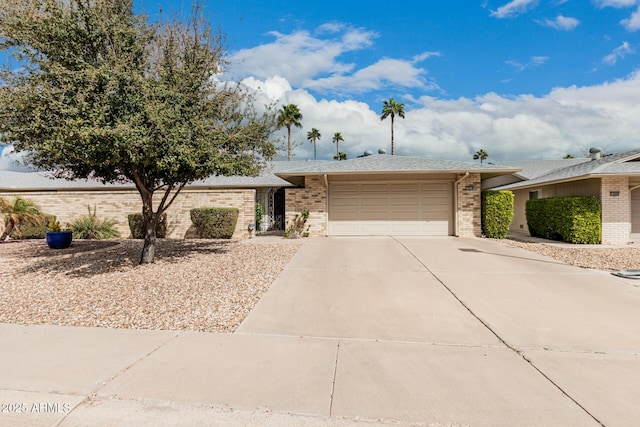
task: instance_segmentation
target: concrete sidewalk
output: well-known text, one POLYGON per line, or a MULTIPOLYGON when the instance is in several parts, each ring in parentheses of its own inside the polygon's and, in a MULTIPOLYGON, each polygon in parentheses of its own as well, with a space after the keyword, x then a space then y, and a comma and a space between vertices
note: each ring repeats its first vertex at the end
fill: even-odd
POLYGON ((482 239, 370 237, 308 240, 235 334, 100 329, 0 324, 0 425, 231 425, 288 426, 409 425, 635 425, 640 417, 640 290, 605 273, 571 267, 523 250, 482 239))

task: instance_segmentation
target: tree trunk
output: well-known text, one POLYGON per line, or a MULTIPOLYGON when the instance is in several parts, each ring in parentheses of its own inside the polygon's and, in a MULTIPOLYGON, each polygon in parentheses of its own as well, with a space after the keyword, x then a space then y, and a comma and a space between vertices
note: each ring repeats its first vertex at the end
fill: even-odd
POLYGON ((391 155, 394 155, 394 116, 395 115, 391 114, 391 155))
POLYGON ((4 231, 0 237, 0 242, 4 242, 14 228, 14 223, 11 219, 5 224, 5 228, 4 231))
POLYGON ((313 143, 314 145, 314 162, 316 159, 316 144, 315 139, 313 143))
POLYGON ((288 161, 292 160, 291 159, 291 130, 290 125, 288 128, 287 126, 288 132, 288 161))
POLYGON ((150 195, 149 200, 143 199, 143 218, 145 230, 145 234, 144 243, 140 260, 140 264, 144 264, 153 263, 155 258, 156 240, 156 228, 158 216, 153 212, 151 200, 152 195, 150 195))

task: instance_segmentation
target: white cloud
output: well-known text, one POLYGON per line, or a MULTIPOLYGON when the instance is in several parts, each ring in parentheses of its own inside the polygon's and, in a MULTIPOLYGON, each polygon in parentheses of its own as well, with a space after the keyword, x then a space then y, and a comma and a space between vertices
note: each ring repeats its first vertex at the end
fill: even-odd
POLYGON ((546 26, 556 29, 561 30, 568 31, 572 30, 577 27, 580 23, 578 19, 571 17, 565 17, 559 14, 554 20, 548 19, 543 20, 545 21, 536 21, 540 24, 546 26))
POLYGON ((607 7, 622 8, 634 6, 638 0, 594 0, 595 6, 602 8, 607 7))
POLYGON ((273 42, 248 49, 242 49, 231 55, 230 62, 235 65, 229 70, 232 75, 246 76, 250 75, 262 79, 277 75, 283 76, 296 87, 316 75, 326 73, 340 73, 347 72, 353 69, 353 64, 342 63, 336 60, 338 56, 348 51, 360 49, 370 46, 377 34, 358 29, 351 29, 344 33, 340 39, 322 39, 312 36, 308 31, 299 31, 291 34, 269 33, 277 39, 273 42))
POLYGON ((514 0, 498 8, 497 10, 491 11, 490 16, 498 18, 507 18, 519 15, 525 12, 529 9, 533 7, 537 4, 537 0, 514 0))
MULTIPOLYGON (((619 152, 640 148, 640 123, 636 120, 640 115, 640 72, 626 79, 595 86, 559 88, 542 97, 527 95, 507 97, 491 93, 472 99, 465 98, 445 100, 427 96, 414 100, 408 98, 399 100, 405 103, 406 118, 395 121, 396 150, 398 154, 471 161, 473 153, 483 147, 490 155, 490 161, 554 158, 558 159, 569 153, 580 155, 593 146, 600 146, 608 152, 619 152)), ((292 129, 292 139, 300 144, 295 150, 296 160, 313 158, 313 147, 306 139, 306 132, 315 126, 323 135, 317 145, 319 158, 330 159, 335 153, 335 146, 331 141, 332 134, 340 131, 346 140, 339 146, 352 157, 362 154, 365 150, 390 149, 390 121, 380 121, 380 111, 374 111, 365 103, 354 101, 339 101, 315 98, 307 90, 285 90, 280 97, 282 103, 296 103, 303 114, 303 129, 292 129)), ((258 85, 273 94, 288 86, 279 79, 271 79, 258 85)), ((277 134, 284 139, 284 130, 277 134)))
POLYGON ((519 72, 523 71, 527 69, 543 65, 549 60, 549 57, 543 56, 535 56, 530 58, 528 62, 524 63, 519 62, 514 60, 505 61, 505 63, 512 66, 519 72))
POLYGON ((13 147, 9 146, 4 147, 0 146, 0 170, 23 171, 30 171, 34 169, 23 166, 22 163, 24 160, 24 153, 16 154, 14 152, 13 147))
POLYGON ((621 25, 627 29, 629 31, 635 31, 639 29, 640 29, 640 6, 635 12, 634 11, 630 17, 630 18, 620 21, 621 25))
POLYGON ((616 48, 608 55, 603 58, 602 62, 608 65, 615 65, 618 59, 622 59, 628 54, 634 52, 629 43, 625 41, 620 46, 616 48))
POLYGON ((431 57, 439 56, 439 52, 425 52, 408 59, 385 58, 359 69, 354 64, 341 61, 340 57, 345 53, 365 49, 372 45, 377 33, 333 22, 322 25, 316 29, 315 36, 306 31, 300 31, 289 34, 269 33, 275 37, 275 41, 249 49, 240 50, 231 56, 230 62, 237 65, 227 73, 239 79, 250 76, 263 81, 277 75, 283 77, 294 87, 303 87, 319 91, 331 91, 344 94, 351 93, 361 93, 389 87, 418 88, 429 89, 438 87, 426 77, 426 71, 417 64, 431 57), (323 36, 329 34, 328 38, 323 36))

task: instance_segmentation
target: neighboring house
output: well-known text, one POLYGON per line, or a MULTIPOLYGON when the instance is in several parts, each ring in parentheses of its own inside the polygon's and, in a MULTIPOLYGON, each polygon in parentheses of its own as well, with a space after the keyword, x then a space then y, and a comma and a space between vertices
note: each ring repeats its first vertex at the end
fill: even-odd
MULTIPOLYGON (((599 151, 592 149, 592 159, 573 159, 576 163, 553 169, 529 179, 496 187, 490 181, 486 186, 498 190, 511 190, 515 195, 514 218, 511 227, 512 231, 521 232, 528 231, 525 212, 526 201, 532 198, 540 198, 574 196, 594 196, 600 198, 602 209, 602 244, 623 244, 640 241, 640 149, 623 153, 601 157, 599 151)), ((520 174, 527 169, 520 164, 522 170, 520 174)), ((507 163, 505 165, 515 165, 519 163, 507 163)), ((548 161, 540 161, 542 165, 548 161)))
POLYGON ((586 158, 572 159, 531 160, 502 162, 496 163, 502 166, 511 167, 519 169, 519 171, 509 175, 502 175, 486 179, 482 181, 482 189, 489 189, 514 183, 530 180, 547 174, 553 171, 575 165, 581 163, 588 162, 592 159, 586 158))
MULTIPOLYGON (((213 206, 238 207, 240 214, 234 238, 247 238, 249 225, 254 222, 255 202, 260 201, 275 228, 285 228, 295 215, 305 209, 310 211, 308 226, 310 235, 436 235, 481 236, 480 203, 481 179, 515 173, 519 168, 494 165, 386 155, 382 154, 363 157, 340 162, 273 162, 259 177, 212 177, 185 187, 168 212, 169 237, 181 238, 193 235, 188 211, 194 207, 213 206)), ((27 173, 0 171, 0 197, 21 196, 33 200, 45 212, 57 215, 61 222, 65 223, 87 212, 87 206, 97 207, 98 216, 115 218, 124 237, 129 235, 126 214, 141 211, 140 196, 131 184, 103 184, 88 180, 76 181, 51 180, 42 172, 27 173)))

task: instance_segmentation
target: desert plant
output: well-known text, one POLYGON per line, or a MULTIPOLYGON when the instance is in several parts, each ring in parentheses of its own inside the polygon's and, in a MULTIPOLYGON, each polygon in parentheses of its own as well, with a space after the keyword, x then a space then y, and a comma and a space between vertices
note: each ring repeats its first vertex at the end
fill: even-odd
MULTIPOLYGON (((143 215, 140 213, 136 213, 134 214, 128 214, 128 222, 132 239, 145 239, 145 231, 143 215)), ((165 238, 167 234, 167 216, 165 212, 160 216, 156 226, 156 236, 159 238, 165 238)))
POLYGON ((481 219, 482 231, 485 236, 491 238, 504 239, 507 235, 509 229, 514 215, 514 194, 510 191, 489 191, 482 192, 481 209, 481 219))
POLYGON ((304 209, 299 213, 297 213, 291 222, 290 226, 285 230, 284 236, 285 238, 296 239, 300 237, 309 237, 309 225, 305 231, 305 226, 310 214, 308 210, 304 209))
POLYGON ((35 224, 28 223, 24 223, 20 224, 19 228, 14 228, 11 232, 9 236, 12 239, 44 239, 46 235, 47 227, 50 220, 55 220, 56 219, 55 215, 46 214, 42 214, 41 213, 42 217, 39 223, 35 224))
POLYGON ((237 223, 239 212, 238 208, 220 207, 215 207, 211 208, 195 208, 190 211, 191 220, 196 230, 197 235, 201 238, 218 239, 229 239, 233 236, 237 223))
POLYGON ((21 224, 30 224, 36 226, 41 224, 43 220, 43 217, 35 203, 29 200, 18 197, 15 197, 12 203, 0 197, 0 213, 4 214, 5 229, 0 237, 0 242, 4 242, 15 228, 19 232, 21 224))
POLYGON ((75 239, 106 239, 120 237, 120 234, 116 227, 117 221, 111 218, 103 219, 99 219, 96 214, 96 206, 94 206, 93 212, 88 205, 88 215, 83 215, 73 220, 69 225, 75 239))
POLYGON ((48 231, 55 232, 59 232, 61 231, 61 227, 60 222, 55 219, 51 219, 48 223, 47 228, 48 231))

